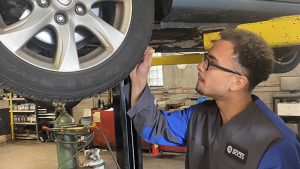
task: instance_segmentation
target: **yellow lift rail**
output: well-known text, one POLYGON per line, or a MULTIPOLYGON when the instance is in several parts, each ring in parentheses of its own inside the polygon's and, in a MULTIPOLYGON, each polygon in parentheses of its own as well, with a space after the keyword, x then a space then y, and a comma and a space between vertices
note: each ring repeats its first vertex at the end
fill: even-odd
POLYGON ((174 55, 168 55, 157 57, 153 57, 152 64, 152 66, 163 65, 169 65, 186 64, 197 64, 201 62, 203 57, 204 57, 204 54, 198 53, 194 53, 196 54, 192 54, 174 55))
MULTIPOLYGON (((237 26, 237 29, 242 29, 250 31, 260 35, 261 36, 265 39, 270 46, 275 47, 292 46, 296 45, 300 45, 300 15, 291 15, 293 16, 288 16, 280 17, 265 21, 253 23, 243 24, 237 26)), ((205 49, 209 49, 212 45, 212 41, 216 40, 220 38, 219 33, 220 32, 216 32, 212 33, 208 33, 203 35, 204 47, 205 49)))
MULTIPOLYGON (((258 34, 264 38, 270 46, 275 47, 289 46, 300 45, 300 15, 294 15, 288 16, 280 17, 265 21, 245 24, 238 25, 236 29, 242 29, 250 31, 258 34)), ((188 64, 197 64, 201 62, 203 54, 187 54, 183 55, 177 55, 158 57, 154 57, 152 65, 165 65, 188 64)), ((205 33, 203 36, 204 47, 206 51, 212 46, 212 42, 216 40, 220 39, 219 32, 214 32, 212 33, 205 33)))

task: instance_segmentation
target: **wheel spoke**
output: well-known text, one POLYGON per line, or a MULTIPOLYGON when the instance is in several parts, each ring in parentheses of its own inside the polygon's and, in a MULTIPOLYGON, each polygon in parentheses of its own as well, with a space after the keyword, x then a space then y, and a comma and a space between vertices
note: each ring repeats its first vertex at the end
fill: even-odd
POLYGON ((31 14, 27 17, 23 19, 18 22, 1 29, 0 30, 0 41, 5 44, 5 46, 11 50, 11 52, 16 52, 23 46, 33 37, 47 25, 51 22, 52 18, 52 11, 50 10, 38 10, 41 8, 36 8, 38 9, 33 10, 31 14))
POLYGON ((100 18, 96 16, 91 12, 89 12, 89 13, 83 16, 78 20, 77 24, 78 26, 82 26, 91 31, 103 44, 106 48, 112 50, 116 50, 121 44, 125 38, 125 34, 124 34, 112 26, 110 25, 100 18))
POLYGON ((6 25, 5 22, 4 22, 2 17, 0 13, 0 26, 2 26, 6 25))
POLYGON ((75 32, 75 28, 72 22, 69 22, 69 24, 63 25, 59 25, 55 27, 57 32, 57 48, 55 58, 54 66, 60 71, 67 72, 76 71, 80 70, 80 66, 76 45, 75 38, 74 36, 75 32))

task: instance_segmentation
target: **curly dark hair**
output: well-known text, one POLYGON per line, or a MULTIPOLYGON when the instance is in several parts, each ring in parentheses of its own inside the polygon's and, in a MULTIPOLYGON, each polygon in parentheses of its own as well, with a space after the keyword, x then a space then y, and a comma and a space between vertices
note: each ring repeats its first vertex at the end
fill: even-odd
POLYGON ((249 92, 253 90, 257 84, 268 79, 270 73, 272 73, 274 61, 274 57, 272 49, 260 36, 254 33, 245 30, 237 29, 228 29, 221 32, 221 39, 223 40, 230 41, 234 46, 234 55, 237 55, 237 61, 244 70, 249 81, 249 88, 248 86, 249 92))

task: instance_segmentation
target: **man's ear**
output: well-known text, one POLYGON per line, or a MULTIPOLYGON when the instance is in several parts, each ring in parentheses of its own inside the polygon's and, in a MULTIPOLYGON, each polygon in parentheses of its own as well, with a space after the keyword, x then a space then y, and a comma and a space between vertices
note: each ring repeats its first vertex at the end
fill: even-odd
POLYGON ((240 90, 244 88, 248 88, 248 86, 249 82, 247 77, 243 76, 236 76, 234 79, 234 81, 231 86, 230 88, 233 92, 234 91, 240 90))

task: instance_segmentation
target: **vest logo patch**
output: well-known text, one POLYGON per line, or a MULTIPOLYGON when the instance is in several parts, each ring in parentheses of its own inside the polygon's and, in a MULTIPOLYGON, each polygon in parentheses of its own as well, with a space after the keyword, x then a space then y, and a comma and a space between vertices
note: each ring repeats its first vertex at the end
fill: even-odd
POLYGON ((227 143, 225 151, 225 154, 232 159, 233 159, 240 163, 245 164, 247 160, 248 152, 247 150, 236 145, 229 143, 227 143))

